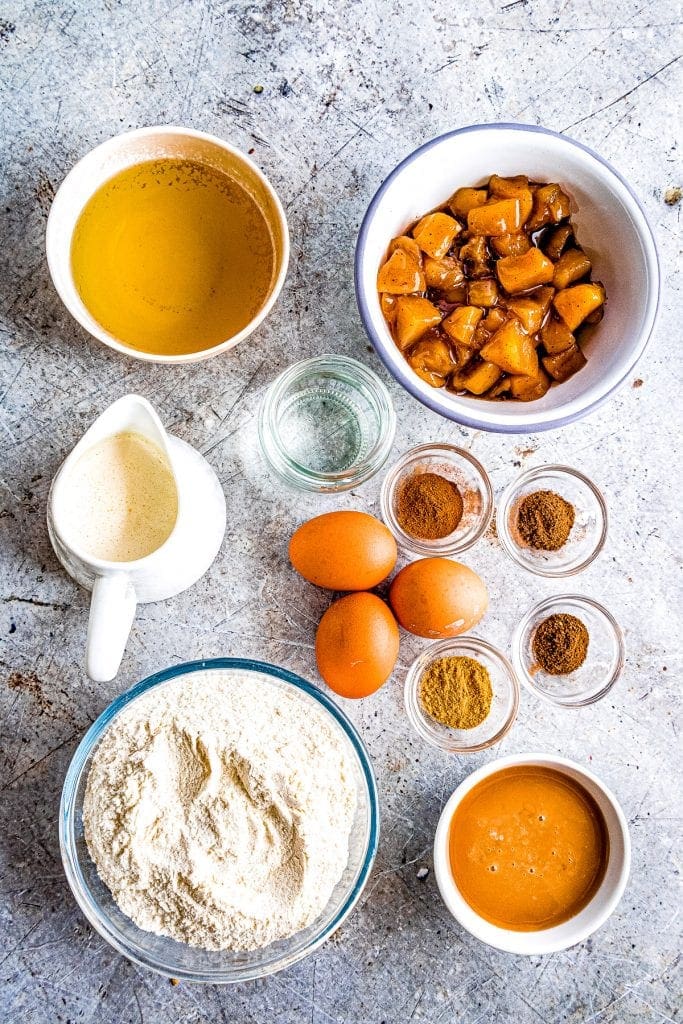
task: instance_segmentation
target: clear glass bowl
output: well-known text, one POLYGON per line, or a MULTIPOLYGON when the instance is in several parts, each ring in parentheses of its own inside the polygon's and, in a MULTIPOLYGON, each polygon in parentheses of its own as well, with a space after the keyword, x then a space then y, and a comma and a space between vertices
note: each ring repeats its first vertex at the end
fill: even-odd
POLYGON ((446 443, 420 445, 411 449, 389 470, 384 479, 381 492, 381 505, 382 517, 401 547, 417 555, 448 556, 460 553, 472 547, 487 529, 492 517, 494 505, 493 490, 487 473, 479 461, 463 449, 446 443), (456 529, 445 537, 433 541, 414 537, 402 529, 396 515, 396 503, 404 482, 414 473, 433 472, 445 477, 457 485, 463 500, 463 515, 456 529))
POLYGON ((217 984, 234 983, 262 977, 287 967, 316 950, 343 922, 355 906, 366 884, 376 853, 379 831, 378 797, 373 770, 365 747, 352 724, 335 704, 315 687, 293 674, 270 664, 250 660, 221 658, 178 665, 151 676, 118 697, 99 717, 87 732, 76 751, 67 773, 62 793, 59 822, 60 844, 65 873, 78 903, 92 926, 120 953, 133 962, 173 978, 217 984), (280 940, 258 950, 238 953, 202 950, 140 929, 119 909, 108 889, 101 880, 88 852, 83 833, 82 812, 86 783, 95 748, 111 723, 122 710, 145 693, 183 675, 227 669, 259 673, 265 684, 281 688, 296 688, 305 700, 320 706, 326 711, 347 747, 355 768, 358 804, 349 843, 349 862, 323 913, 307 928, 286 939, 280 940))
POLYGON ((531 469, 510 484, 503 493, 498 504, 496 523, 497 534, 505 551, 513 561, 532 572, 545 577, 566 577, 583 571, 596 557, 604 545, 607 536, 608 516, 606 503, 598 488, 585 476, 575 469, 558 465, 546 465, 531 469), (558 494, 575 507, 575 520, 567 542, 557 551, 539 551, 525 543, 519 534, 517 527, 517 518, 521 502, 525 496, 538 490, 549 490, 558 494))
POLYGON ((339 492, 354 487, 374 475, 387 459, 394 439, 396 420, 390 396, 385 386, 373 371, 354 359, 336 355, 324 355, 299 362, 287 368, 270 386, 261 405, 259 420, 259 438, 264 455, 272 469, 287 483, 300 489, 319 492, 339 492))
POLYGON ((549 598, 532 607, 518 625, 513 636, 512 655, 515 668, 525 687, 537 696, 554 705, 574 708, 586 706, 603 698, 611 689, 621 674, 624 666, 625 652, 622 630, 610 612, 596 601, 580 595, 563 595, 549 598), (583 664, 572 673, 555 675, 546 672, 537 665, 532 647, 535 630, 542 621, 554 614, 570 614, 581 620, 588 630, 589 640, 587 655, 583 664))
POLYGON ((517 715, 520 691, 519 684, 512 666, 505 656, 494 647, 482 639, 472 636, 464 636, 431 644, 411 665, 406 678, 404 690, 404 701, 409 720, 420 736, 433 745, 449 753, 457 754, 472 753, 486 749, 501 741, 510 729, 517 715), (423 709, 419 698, 420 682, 425 671, 434 660, 450 656, 465 656, 475 659, 488 669, 493 691, 493 699, 489 715, 480 725, 472 729, 458 730, 440 724, 423 709))

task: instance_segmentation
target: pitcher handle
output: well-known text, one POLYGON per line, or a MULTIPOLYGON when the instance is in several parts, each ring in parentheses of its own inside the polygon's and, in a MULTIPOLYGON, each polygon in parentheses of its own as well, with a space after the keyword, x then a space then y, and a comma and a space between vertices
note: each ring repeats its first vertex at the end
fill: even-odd
POLYGON ((135 614, 136 604, 135 592, 129 577, 124 573, 118 573, 111 576, 96 578, 92 591, 86 649, 86 670, 89 677, 96 682, 106 682, 112 680, 118 672, 135 614))

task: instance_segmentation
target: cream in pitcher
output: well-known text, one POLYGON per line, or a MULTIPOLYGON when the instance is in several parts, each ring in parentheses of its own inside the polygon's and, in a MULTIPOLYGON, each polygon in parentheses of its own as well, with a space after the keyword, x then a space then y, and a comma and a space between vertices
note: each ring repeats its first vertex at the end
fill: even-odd
POLYGON ((164 544, 174 528, 178 512, 178 494, 173 473, 163 452, 153 441, 136 432, 124 431, 113 435, 94 445, 80 457, 68 475, 61 507, 64 539, 96 558, 114 562, 134 561, 151 554, 164 544))
POLYGON ((201 454, 180 439, 167 434, 153 407, 139 395, 126 395, 103 412, 65 460, 54 479, 48 503, 48 527, 52 544, 62 565, 77 582, 92 591, 86 650, 86 670, 95 681, 108 681, 116 676, 134 619, 137 604, 165 600, 195 583, 208 569, 220 548, 226 523, 225 497, 216 475, 201 454))

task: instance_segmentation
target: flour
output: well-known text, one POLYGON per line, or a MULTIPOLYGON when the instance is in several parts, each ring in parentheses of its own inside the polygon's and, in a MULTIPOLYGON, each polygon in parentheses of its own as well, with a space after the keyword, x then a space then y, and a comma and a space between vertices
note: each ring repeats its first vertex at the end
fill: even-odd
POLYGON ((88 777, 83 812, 85 839, 98 871, 122 911, 141 928, 207 949, 252 950, 305 928, 322 912, 348 861, 349 836, 356 806, 356 786, 352 756, 338 730, 322 709, 298 691, 278 689, 266 677, 237 671, 207 671, 169 682, 135 701, 115 719, 97 748, 88 777))

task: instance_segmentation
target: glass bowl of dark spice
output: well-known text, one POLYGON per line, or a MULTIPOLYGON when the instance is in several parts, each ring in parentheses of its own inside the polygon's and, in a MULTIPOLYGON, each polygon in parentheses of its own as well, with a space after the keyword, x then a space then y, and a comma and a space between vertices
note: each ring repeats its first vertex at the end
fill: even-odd
POLYGON ((519 684, 511 664, 497 649, 482 639, 472 636, 464 636, 431 644, 411 665, 405 682, 404 697, 406 710, 411 723, 420 736, 433 745, 449 753, 462 754, 484 750, 499 742, 509 731, 515 719, 519 703, 519 684))
POLYGON ((619 625, 609 611, 593 599, 579 595, 565 595, 547 599, 530 609, 516 628, 512 644, 513 662, 518 675, 526 688, 545 701, 557 706, 577 708, 586 706, 599 700, 609 692, 623 670, 625 655, 623 635, 619 625))
POLYGON ((496 522, 498 536, 505 551, 513 561, 536 574, 548 577, 566 577, 582 571, 595 559, 606 541, 608 520, 606 503, 599 489, 585 476, 575 469, 558 465, 546 465, 528 470, 507 487, 499 501, 496 522))
POLYGON ((418 555, 449 556, 463 552, 474 545, 488 528, 493 512, 493 491, 488 475, 482 465, 469 453, 452 444, 422 444, 411 449, 389 470, 383 482, 381 496, 382 517, 403 549, 418 555))

